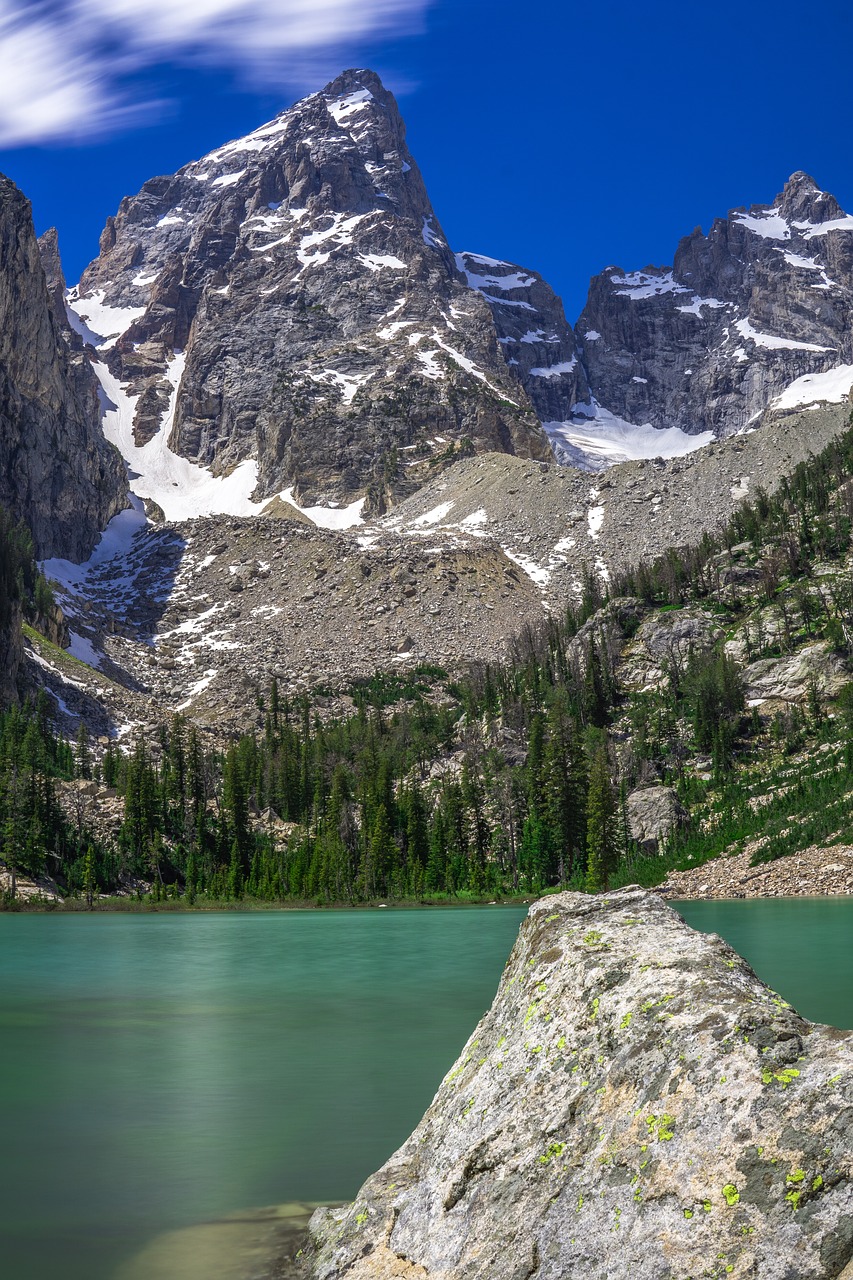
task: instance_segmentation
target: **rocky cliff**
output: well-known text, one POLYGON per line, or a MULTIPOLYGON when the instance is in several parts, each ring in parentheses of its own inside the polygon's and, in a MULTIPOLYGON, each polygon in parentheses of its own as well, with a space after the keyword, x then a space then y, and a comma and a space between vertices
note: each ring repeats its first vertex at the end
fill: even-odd
POLYGON ((62 554, 78 559, 90 551, 99 531, 123 504, 126 490, 125 470, 117 453, 105 442, 101 430, 97 382, 83 353, 72 351, 63 337, 52 310, 28 202, 9 179, 0 177, 0 504, 30 526, 38 555, 62 554))
POLYGON ((414 489, 460 447, 549 458, 550 447, 522 383, 506 360, 492 311, 505 315, 507 333, 516 312, 538 336, 531 347, 542 367, 550 362, 553 325, 558 322, 557 365, 573 352, 573 340, 554 294, 537 278, 517 271, 481 271, 472 287, 450 251, 406 142, 404 127, 394 99, 371 71, 350 71, 246 137, 227 144, 171 176, 152 179, 106 223, 99 258, 88 267, 70 301, 79 330, 99 347, 133 407, 133 440, 138 448, 158 436, 177 453, 221 475, 250 460, 256 465, 257 498, 292 488, 304 501, 348 502, 368 492, 375 507, 414 489))
POLYGON ((853 1142, 851 1138, 853 1034, 809 1024, 759 981, 743 960, 719 938, 692 932, 670 908, 646 892, 629 888, 600 898, 565 893, 534 904, 520 932, 493 1005, 477 1027, 413 1135, 344 1210, 320 1211, 313 1220, 312 1280, 406 1277, 436 1280, 561 1280, 568 1276, 654 1280, 693 1277, 775 1280, 846 1280, 853 1269, 853 1142))
POLYGON ((608 413, 626 421, 696 435, 707 431, 720 438, 755 424, 762 411, 774 404, 783 409, 812 402, 837 399, 853 385, 853 219, 805 173, 795 173, 771 205, 739 209, 715 220, 706 236, 699 227, 679 244, 673 265, 628 272, 612 266, 592 280, 588 300, 575 331, 592 398, 575 413, 604 425, 608 413))

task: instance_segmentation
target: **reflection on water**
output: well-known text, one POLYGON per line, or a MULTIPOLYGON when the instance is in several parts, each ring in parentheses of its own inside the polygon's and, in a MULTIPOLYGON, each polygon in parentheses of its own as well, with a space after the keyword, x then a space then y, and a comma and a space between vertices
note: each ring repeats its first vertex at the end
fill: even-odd
POLYGON ((308 1221, 317 1204, 293 1202, 257 1211, 233 1215, 215 1222, 197 1225, 165 1233, 146 1246, 133 1258, 118 1268, 114 1280, 292 1280, 297 1280, 299 1273, 297 1256, 306 1239, 308 1221))
POLYGON ((239 1209, 288 1201, 339 1202, 348 1198, 409 1134, 491 998, 524 910, 495 908, 362 912, 315 912, 68 916, 0 914, 0 1085, 5 1110, 0 1135, 0 1276, 13 1280, 114 1280, 118 1267, 136 1265, 138 1280, 154 1280, 153 1258, 172 1248, 192 1256, 195 1241, 220 1258, 224 1239, 254 1248, 240 1224, 219 1222, 239 1209))

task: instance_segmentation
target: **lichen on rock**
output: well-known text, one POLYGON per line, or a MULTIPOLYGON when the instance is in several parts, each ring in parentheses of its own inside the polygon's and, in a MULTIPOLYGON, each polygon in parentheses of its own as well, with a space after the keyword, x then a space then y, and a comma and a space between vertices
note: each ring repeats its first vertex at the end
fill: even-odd
POLYGON ((721 938, 696 933, 655 896, 633 887, 596 898, 567 892, 533 904, 507 964, 495 1001, 475 1030, 413 1135, 363 1187, 350 1207, 314 1215, 308 1275, 313 1279, 423 1276, 438 1280, 551 1280, 571 1276, 685 1280, 689 1277, 759 1277, 763 1280, 838 1280, 853 1257, 853 1130, 853 1034, 809 1023, 766 986, 721 938))

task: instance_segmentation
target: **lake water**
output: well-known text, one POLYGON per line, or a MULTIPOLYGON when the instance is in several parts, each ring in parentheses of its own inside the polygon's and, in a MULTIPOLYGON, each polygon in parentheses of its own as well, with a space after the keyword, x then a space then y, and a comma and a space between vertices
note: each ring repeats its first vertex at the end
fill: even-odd
POLYGON ((333 1201, 348 1198, 411 1132, 480 1016, 490 1004, 525 908, 158 915, 0 915, 0 1276, 13 1280, 115 1280, 123 1262, 159 1233, 249 1207, 295 1200, 333 1201))
POLYGON ((790 898, 708 901, 671 904, 695 928, 719 934, 746 958, 760 978, 774 988, 806 1018, 844 1028, 853 1028, 853 898, 790 898))
MULTIPOLYGON (((200 1237, 180 1229, 250 1207, 296 1200, 347 1200, 408 1135, 493 995, 525 908, 160 915, 0 915, 0 1084, 4 1115, 0 1133, 0 1274, 14 1280, 177 1280, 199 1274, 200 1237), (191 1260, 159 1269, 154 1256, 191 1260), (147 1262, 128 1262, 148 1245, 147 1262)), ((853 900, 764 901, 678 904, 692 925, 722 933, 801 1013, 853 1027, 853 900)), ((222 1264, 226 1223, 206 1244, 222 1264)), ((208 1280, 221 1273, 213 1263, 202 1270, 208 1280)))

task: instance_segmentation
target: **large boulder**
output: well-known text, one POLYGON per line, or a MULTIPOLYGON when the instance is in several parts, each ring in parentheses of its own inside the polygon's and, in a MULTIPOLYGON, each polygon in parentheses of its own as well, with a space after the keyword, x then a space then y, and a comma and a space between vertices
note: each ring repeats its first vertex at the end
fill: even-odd
POLYGON ((590 1280, 685 1280, 689 1277, 778 1280, 838 1280, 853 1273, 853 1034, 810 1024, 767 988, 721 938, 694 933, 666 904, 642 890, 630 888, 596 898, 568 892, 533 904, 511 955, 495 998, 412 1136, 344 1210, 321 1211, 312 1219, 313 1251, 307 1264, 312 1280, 424 1277, 437 1280, 560 1280, 581 1275, 590 1280))
POLYGON ((666 840, 676 827, 685 821, 687 814, 674 788, 667 786, 650 786, 633 791, 627 798, 627 811, 630 834, 645 849, 654 851, 666 840))
POLYGON ((643 621, 626 653, 620 674, 628 686, 641 689, 655 688, 663 684, 671 673, 683 674, 691 658, 710 653, 722 633, 718 620, 701 608, 692 606, 669 612, 656 612, 643 621))
POLYGON ((814 642, 796 653, 777 658, 763 658, 749 665, 743 673, 745 692, 748 699, 755 704, 771 699, 791 702, 805 699, 813 682, 824 697, 835 697, 849 681, 850 675, 844 660, 838 655, 830 651, 823 642, 814 642))

